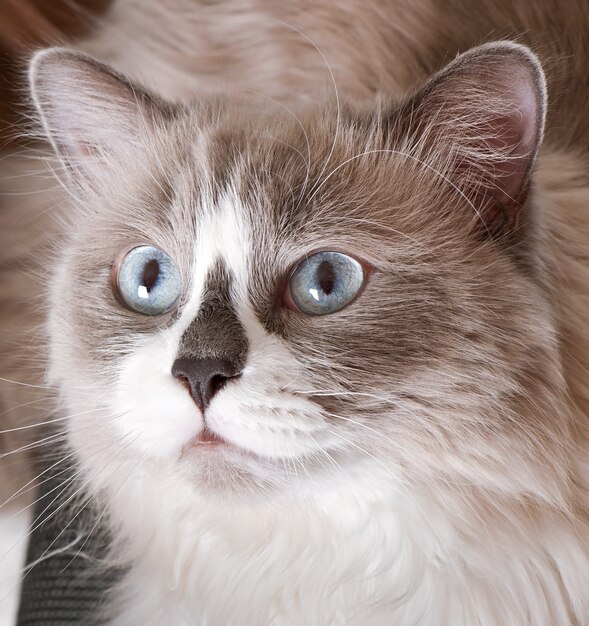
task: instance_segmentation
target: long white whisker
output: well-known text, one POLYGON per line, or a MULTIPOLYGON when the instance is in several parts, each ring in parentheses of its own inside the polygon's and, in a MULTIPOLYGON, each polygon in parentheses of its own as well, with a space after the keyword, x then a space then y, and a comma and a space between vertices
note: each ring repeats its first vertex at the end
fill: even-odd
POLYGON ((366 392, 342 391, 333 391, 315 390, 311 389, 307 390, 296 390, 288 388, 291 393, 303 395, 309 395, 321 397, 340 396, 360 396, 374 399, 384 403, 391 404, 394 406, 398 406, 398 401, 393 400, 393 399, 366 392))
POLYGON ((57 476, 67 471, 67 468, 54 475, 52 475, 39 482, 39 478, 59 465, 70 458, 76 455, 76 451, 60 458, 49 467, 35 476, 3 502, 0 505, 0 510, 18 497, 25 494, 50 480, 53 476, 57 476))
MULTIPOLYGON (((76 553, 65 567, 63 571, 80 555, 83 549, 97 528, 109 508, 106 504, 101 513, 92 527, 88 532, 86 538, 80 546, 76 553)), ((125 479, 120 484, 114 495, 119 493, 137 468, 144 460, 146 456, 142 456, 137 462, 129 471, 125 479)), ((97 496, 93 495, 90 499, 91 500, 97 496)), ((122 463, 116 468, 119 469, 122 465, 122 463)), ((134 442, 130 442, 130 445, 134 442)))
POLYGON ((25 451, 37 448, 51 443, 57 439, 61 438, 65 438, 65 433, 60 432, 48 436, 36 441, 32 443, 27 444, 15 449, 5 453, 0 454, 0 460, 14 454, 25 451))
POLYGON ((365 151, 347 159, 341 163, 335 168, 322 180, 320 184, 315 187, 309 200, 310 202, 327 181, 340 169, 352 161, 373 154, 395 154, 413 160, 434 173, 451 186, 467 203, 473 210, 482 223, 485 224, 483 217, 469 198, 450 179, 428 163, 417 157, 402 151, 390 149, 374 149, 365 151))
MULTIPOLYGON (((96 496, 94 494, 86 500, 83 505, 48 546, 38 559, 26 566, 26 572, 23 578, 29 573, 34 566, 52 556, 47 554, 50 549, 59 539, 67 529, 75 520, 88 506, 96 496)), ((134 439, 128 442, 119 452, 123 452, 135 442, 140 435, 137 435, 134 439)), ((113 476, 122 467, 125 462, 125 459, 112 471, 111 476, 113 476)), ((73 493, 75 496, 78 492, 89 484, 91 481, 90 479, 84 483, 80 489, 73 493)), ((134 473, 131 470, 123 483, 134 473)), ((135 465, 135 469, 143 459, 139 459, 135 465)), ((46 523, 49 518, 47 518, 41 523, 46 523)), ((56 511, 51 515, 53 516, 58 512, 56 511)), ((107 469, 105 468, 101 474, 107 469)), ((77 539, 79 542, 79 537, 77 539)))
POLYGON ((385 476, 396 478, 392 473, 390 468, 387 468, 385 464, 371 453, 364 448, 353 442, 348 439, 336 431, 332 429, 327 429, 328 432, 339 438, 347 444, 358 450, 376 462, 381 468, 385 470, 385 476))
POLYGON ((276 19, 275 21, 292 30, 309 42, 321 57, 329 74, 331 82, 333 87, 337 110, 336 127, 332 144, 328 155, 321 171, 317 179, 321 179, 330 161, 336 146, 339 135, 341 120, 341 109, 339 93, 334 75, 330 65, 324 54, 315 42, 304 33, 295 27, 283 21, 276 19))
POLYGON ((58 388, 54 387, 37 385, 26 383, 24 383, 0 377, 0 381, 31 388, 43 389, 48 390, 46 389, 54 390, 58 388))
MULTIPOLYGON (((101 407, 90 410, 61 417, 45 421, 13 428, 0 431, 0 435, 13 432, 27 430, 39 427, 45 425, 65 421, 74 417, 84 415, 95 412, 101 410, 107 410, 105 407, 101 407)), ((33 403, 27 403, 28 405, 33 403)), ((26 406, 25 404, 20 406, 26 406)))

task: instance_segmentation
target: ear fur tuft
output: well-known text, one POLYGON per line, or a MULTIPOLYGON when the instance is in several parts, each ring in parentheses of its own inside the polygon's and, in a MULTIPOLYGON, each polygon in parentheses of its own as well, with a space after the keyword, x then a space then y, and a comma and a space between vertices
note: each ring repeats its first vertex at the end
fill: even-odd
POLYGON ((496 219, 509 224, 516 223, 518 210, 525 202, 529 189, 529 179, 543 136, 546 113, 546 83, 539 60, 527 47, 512 42, 499 41, 474 48, 461 55, 435 75, 409 101, 409 133, 419 138, 419 144, 431 152, 437 153, 439 161, 451 169, 449 177, 465 194, 481 205, 489 230, 494 229, 496 219))
POLYGON ((100 164, 106 162, 114 155, 124 155, 138 144, 142 127, 150 127, 156 115, 164 109, 152 96, 111 69, 87 55, 64 48, 50 48, 36 53, 32 58, 29 68, 29 81, 32 100, 38 112, 46 134, 60 158, 75 176, 81 173, 87 178, 93 178, 100 170, 100 164))

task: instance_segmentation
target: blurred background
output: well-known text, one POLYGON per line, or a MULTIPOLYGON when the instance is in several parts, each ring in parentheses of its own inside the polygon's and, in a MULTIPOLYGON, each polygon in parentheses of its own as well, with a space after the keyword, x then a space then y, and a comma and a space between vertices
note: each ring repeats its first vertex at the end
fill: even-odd
POLYGON ((6 147, 7 142, 14 141, 15 127, 22 113, 23 87, 22 79, 26 60, 31 51, 41 45, 67 42, 87 34, 110 4, 112 0, 0 0, 0 146, 6 147))
POLYGON ((29 367, 38 357, 38 351, 26 347, 36 345, 32 331, 39 323, 34 314, 41 307, 34 307, 33 313, 23 306, 37 290, 35 262, 29 253, 43 245, 42 231, 46 228, 39 222, 36 198, 42 199, 44 193, 36 193, 14 157, 27 151, 20 143, 27 114, 26 63, 32 51, 44 45, 66 43, 90 33, 110 4, 110 0, 0 0, 0 235, 4 234, 0 242, 0 504, 0 626, 14 626, 19 588, 34 491, 26 491, 16 500, 10 501, 8 496, 30 480, 28 454, 20 435, 28 431, 5 432, 6 426, 15 426, 20 415, 15 409, 21 408, 29 413, 25 418, 35 421, 33 408, 46 406, 43 395, 25 397, 21 392, 43 390, 9 383, 5 378, 23 378, 29 383, 42 383, 41 373, 34 381, 30 379, 29 367))

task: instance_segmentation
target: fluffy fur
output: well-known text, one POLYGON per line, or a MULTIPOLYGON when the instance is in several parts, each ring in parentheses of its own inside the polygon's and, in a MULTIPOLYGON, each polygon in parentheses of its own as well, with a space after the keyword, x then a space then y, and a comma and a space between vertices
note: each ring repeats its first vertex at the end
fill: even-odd
MULTIPOLYGON (((46 421, 54 406, 50 399, 44 375, 47 343, 44 322, 47 307, 46 286, 47 259, 51 257, 51 235, 59 231, 59 206, 65 199, 56 187, 55 179, 50 169, 40 161, 20 155, 3 155, 0 182, 0 356, 0 501, 4 502, 31 479, 31 455, 38 447, 34 444, 39 438, 39 431, 29 427, 33 424, 46 421)), ((23 497, 31 499, 28 491, 23 497)))
POLYGON ((588 310, 589 293, 586 138, 583 41, 586 5, 572 2, 566 16, 550 4, 481 2, 474 17, 463 3, 344 3, 336 21, 326 18, 321 4, 294 3, 285 13, 264 2, 245 5, 174 3, 115 4, 112 25, 86 47, 98 51, 140 25, 149 43, 122 56, 112 44, 111 61, 119 68, 150 79, 150 92, 84 56, 59 49, 37 55, 30 73, 34 96, 45 130, 66 168, 71 198, 69 221, 51 285, 50 382, 58 388, 82 479, 116 536, 111 558, 128 570, 105 610, 113 624, 269 624, 580 625, 589 623, 588 310), (231 277, 231 299, 250 346, 243 375, 220 391, 203 416, 170 371, 183 335, 207 299, 211 269, 220 262, 231 277), (353 304, 332 316, 306 318, 279 306, 289 271, 316 249, 342 250, 363 260, 372 270, 365 290, 353 304), (174 256, 185 282, 178 312, 154 320, 122 309, 109 289, 112 261, 127 244, 151 242, 174 256), (478 47, 439 70, 456 51, 504 33, 529 42, 545 61, 550 108, 544 134, 545 84, 538 60, 527 48, 509 43, 478 47), (212 454, 189 444, 205 423, 234 446, 212 454), (229 91, 252 87, 288 105, 234 95, 214 96, 217 68, 229 91), (319 89, 332 81, 313 42, 331 63, 340 98, 319 89), (169 98, 202 96, 191 104, 169 105, 152 91, 169 98), (245 24, 260 24, 255 46, 245 24))

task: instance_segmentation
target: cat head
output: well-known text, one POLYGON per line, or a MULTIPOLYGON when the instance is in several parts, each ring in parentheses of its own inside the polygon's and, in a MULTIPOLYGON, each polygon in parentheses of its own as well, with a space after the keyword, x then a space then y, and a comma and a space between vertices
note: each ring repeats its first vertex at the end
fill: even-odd
POLYGON ((546 100, 543 74, 537 58, 523 46, 501 41, 462 54, 413 93, 399 99, 337 105, 331 100, 293 110, 227 97, 171 105, 90 58, 62 48, 38 52, 29 69, 32 95, 45 131, 63 165, 70 196, 67 231, 50 278, 50 376, 62 391, 70 440, 87 467, 120 457, 174 476, 207 493, 280 493, 330 479, 350 484, 355 476, 368 476, 370 485, 443 479, 519 493, 537 489, 559 456, 555 449, 567 425, 554 415, 563 386, 536 242, 540 225, 532 172, 543 134, 546 100))

